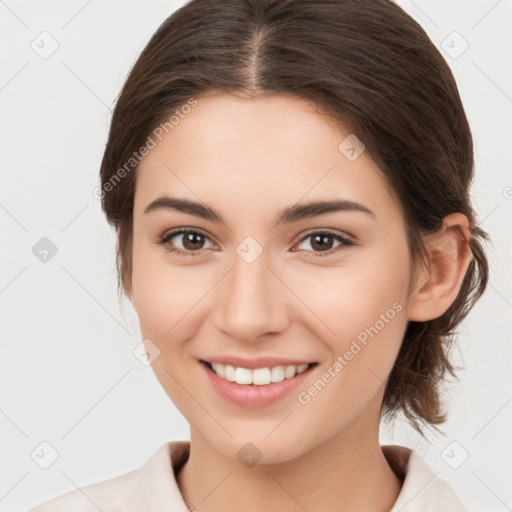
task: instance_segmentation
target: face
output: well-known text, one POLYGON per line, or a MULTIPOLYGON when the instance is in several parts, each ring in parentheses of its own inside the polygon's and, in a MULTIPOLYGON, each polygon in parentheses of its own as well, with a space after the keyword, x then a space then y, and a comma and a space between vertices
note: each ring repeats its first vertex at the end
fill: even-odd
POLYGON ((403 216, 387 189, 380 170, 364 151, 356 159, 349 140, 341 144, 350 135, 305 101, 287 95, 248 100, 213 93, 197 99, 197 103, 144 158, 139 167, 134 207, 133 270, 129 292, 149 352, 158 355, 151 364, 163 388, 191 425, 192 431, 225 457, 233 459, 247 442, 252 442, 262 454, 261 464, 292 460, 311 449, 355 429, 362 438, 378 429, 384 385, 396 358, 407 324, 407 301, 410 263, 403 216), (229 368, 216 366, 224 378, 217 376, 201 361, 225 361, 244 368, 264 368, 255 372, 235 369, 236 381, 254 377, 260 384, 233 383, 229 368), (297 376, 266 385, 266 379, 282 380, 281 366, 294 366, 290 363, 314 363, 297 376), (300 208, 308 203, 338 201, 338 208, 300 208), (183 207, 165 197, 196 203, 209 215, 198 215, 198 208, 183 207))

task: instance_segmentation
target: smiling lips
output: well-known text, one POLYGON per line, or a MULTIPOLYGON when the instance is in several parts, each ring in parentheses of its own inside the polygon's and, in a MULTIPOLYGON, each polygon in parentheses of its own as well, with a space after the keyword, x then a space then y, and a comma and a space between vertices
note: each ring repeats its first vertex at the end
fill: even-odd
POLYGON ((311 363, 289 359, 263 358, 249 360, 232 357, 214 358, 210 361, 204 360, 198 361, 206 377, 214 389, 220 396, 237 405, 246 408, 259 408, 268 406, 282 399, 303 383, 319 364, 317 362, 311 363))
POLYGON ((208 380, 216 391, 224 398, 237 405, 247 408, 255 408, 264 407, 280 400, 302 383, 319 364, 310 360, 270 356, 263 356, 247 358, 231 355, 217 357, 212 355, 198 360, 208 380))

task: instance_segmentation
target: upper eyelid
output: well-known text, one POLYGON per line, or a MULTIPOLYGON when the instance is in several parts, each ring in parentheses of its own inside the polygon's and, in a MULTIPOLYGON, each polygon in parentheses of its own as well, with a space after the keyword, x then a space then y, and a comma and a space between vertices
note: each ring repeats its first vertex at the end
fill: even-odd
POLYGON ((189 228, 186 227, 182 228, 177 228, 166 231, 157 238, 160 240, 169 239, 179 235, 182 235, 188 233, 195 233, 200 234, 204 236, 213 242, 212 237, 207 233, 201 229, 197 228, 189 228))

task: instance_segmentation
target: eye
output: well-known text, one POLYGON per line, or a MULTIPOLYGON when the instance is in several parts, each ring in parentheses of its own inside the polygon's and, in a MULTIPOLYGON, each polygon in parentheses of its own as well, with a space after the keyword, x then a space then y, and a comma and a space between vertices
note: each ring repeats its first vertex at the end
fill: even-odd
POLYGON ((159 238, 158 243, 162 245, 166 249, 180 256, 195 256, 197 252, 204 248, 203 245, 205 240, 209 240, 209 237, 199 231, 181 228, 180 229, 165 233, 159 238), (169 243, 172 239, 180 237, 178 236, 182 236, 182 245, 183 249, 174 247, 169 243))
POLYGON ((299 245, 309 239, 313 239, 309 244, 316 256, 324 257, 332 254, 347 247, 356 244, 351 240, 338 234, 338 233, 327 230, 319 231, 312 232, 302 238, 299 245), (337 240, 341 244, 336 247, 332 248, 333 244, 331 241, 333 239, 337 240), (314 250, 315 248, 319 249, 318 251, 314 250))
MULTIPOLYGON (((181 256, 197 256, 204 247, 205 240, 210 240, 208 236, 200 231, 189 229, 181 228, 173 231, 164 233, 157 241, 167 250, 181 256), (170 245, 170 241, 181 236, 182 238, 181 242, 182 248, 176 247, 174 243, 170 245)), ((313 240, 309 244, 313 251, 306 249, 306 252, 312 252, 317 256, 324 257, 332 254, 349 246, 356 245, 353 241, 340 235, 339 233, 328 230, 310 232, 309 234, 302 238, 298 245, 309 239, 313 240), (333 239, 339 242, 339 245, 333 248, 333 239)))

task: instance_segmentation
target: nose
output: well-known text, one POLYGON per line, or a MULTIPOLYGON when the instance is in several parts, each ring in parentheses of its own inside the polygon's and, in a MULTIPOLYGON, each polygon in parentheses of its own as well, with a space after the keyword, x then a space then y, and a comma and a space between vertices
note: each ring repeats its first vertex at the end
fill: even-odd
POLYGON ((233 259, 233 265, 216 290, 214 322, 217 328, 225 334, 238 341, 249 342, 267 340, 269 335, 284 332, 289 322, 288 302, 291 294, 281 279, 276 276, 277 272, 270 266, 265 251, 255 260, 249 263, 236 253, 233 259))

